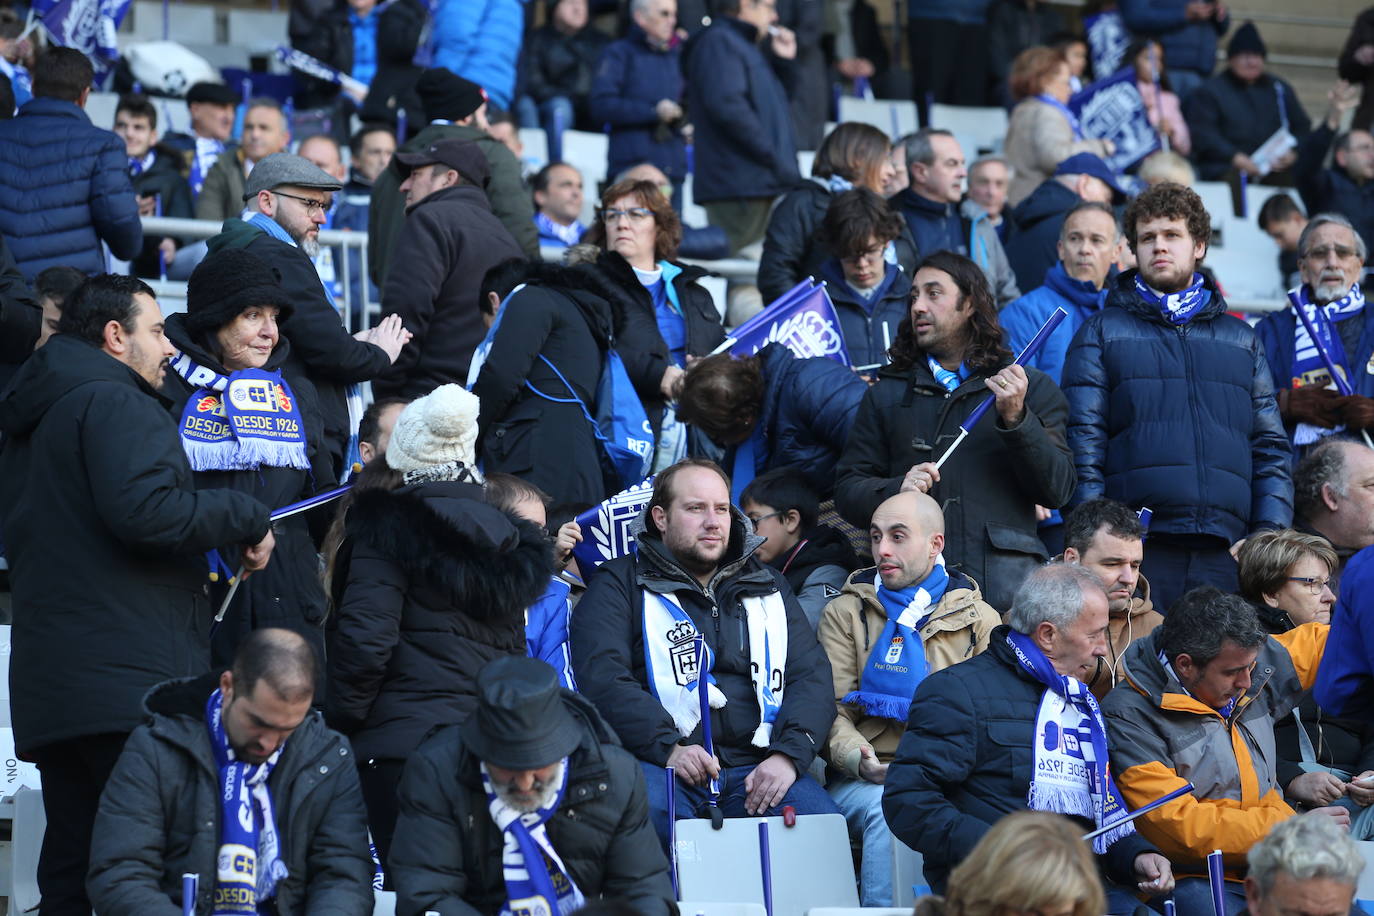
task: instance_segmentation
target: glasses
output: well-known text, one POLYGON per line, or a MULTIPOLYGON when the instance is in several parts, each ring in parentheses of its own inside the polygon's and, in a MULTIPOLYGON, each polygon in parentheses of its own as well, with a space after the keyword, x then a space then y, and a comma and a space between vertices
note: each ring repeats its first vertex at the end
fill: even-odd
POLYGON ((841 258, 842 262, 847 264, 856 265, 863 262, 871 262, 882 259, 886 250, 886 243, 870 248, 852 256, 841 258))
POLYGON ((776 511, 765 515, 749 515, 747 516, 755 527, 764 520, 784 515, 785 511, 776 511))
POLYGON ((1304 255, 1304 259, 1312 259, 1318 261, 1326 261, 1334 250, 1339 260, 1346 260, 1356 256, 1357 250, 1351 247, 1341 246, 1325 245, 1309 249, 1304 255))
POLYGON ((640 223, 653 218, 653 211, 643 207, 636 207, 627 209, 607 209, 602 211, 602 218, 605 223, 611 223, 621 218, 627 218, 633 223, 640 223))
POLYGON ((1314 596, 1320 596, 1324 591, 1328 589, 1330 580, 1329 578, 1306 577, 1293 577, 1289 576, 1287 581, 1302 583, 1308 593, 1314 596))
POLYGON ((317 214, 325 212, 329 208, 331 201, 321 201, 316 199, 303 197, 278 191, 272 191, 271 193, 300 202, 305 205, 307 215, 312 217, 317 214))

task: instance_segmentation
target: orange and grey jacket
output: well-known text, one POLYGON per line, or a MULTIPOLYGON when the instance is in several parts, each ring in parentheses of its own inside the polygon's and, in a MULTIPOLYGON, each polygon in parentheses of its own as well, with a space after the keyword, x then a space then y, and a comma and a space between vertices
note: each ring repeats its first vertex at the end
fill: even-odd
POLYGON ((1313 622, 1270 638, 1260 647, 1249 691, 1239 700, 1229 718, 1189 695, 1159 660, 1155 633, 1133 643, 1124 656, 1125 677, 1102 703, 1109 734, 1112 769, 1127 806, 1134 810, 1191 781, 1196 791, 1137 819, 1137 829, 1173 862, 1176 875, 1206 874, 1206 855, 1217 849, 1222 850, 1229 877, 1243 876, 1247 851, 1277 823, 1295 814, 1278 786, 1274 722, 1292 709, 1313 686, 1330 627, 1313 622))

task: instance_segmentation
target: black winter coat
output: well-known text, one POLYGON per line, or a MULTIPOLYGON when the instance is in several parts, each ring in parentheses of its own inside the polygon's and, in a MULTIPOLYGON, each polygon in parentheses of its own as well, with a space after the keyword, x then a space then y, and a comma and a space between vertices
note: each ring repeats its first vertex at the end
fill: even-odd
POLYGON ((571 623, 571 645, 575 675, 582 694, 590 699, 634 757, 656 766, 664 766, 674 745, 703 744, 700 726, 685 738, 679 733, 672 718, 647 686, 643 640, 643 590, 675 595, 709 645, 715 660, 713 673, 728 702, 724 708, 712 710, 712 729, 716 755, 725 767, 757 765, 770 753, 784 753, 804 774, 828 734, 835 712, 829 661, 784 578, 752 555, 762 542, 739 510, 734 508, 727 553, 707 589, 680 567, 659 536, 645 531, 643 515, 630 528, 638 543, 638 554, 612 560, 597 569, 571 623), (750 741, 759 724, 759 709, 753 686, 743 599, 780 591, 787 609, 788 643, 783 704, 774 723, 769 748, 755 748, 750 741))
POLYGON ((349 735, 360 758, 406 759, 433 727, 464 721, 476 702, 475 674, 487 661, 504 654, 525 655, 524 610, 544 592, 554 568, 549 540, 534 526, 485 503, 479 485, 457 482, 428 482, 389 491, 373 490, 360 493, 347 511, 345 540, 336 558, 332 587, 336 610, 328 622, 328 694, 325 707, 331 725, 349 735))
POLYGON ((882 365, 888 362, 888 351, 902 321, 908 317, 912 272, 899 269, 893 265, 887 265, 888 284, 870 300, 862 300, 844 281, 842 268, 837 260, 831 259, 823 265, 821 275, 828 283, 827 291, 836 310, 851 365, 858 367, 882 365))
MULTIPOLYGON (((758 287, 765 303, 772 302, 808 276, 820 279, 822 264, 834 254, 818 237, 826 212, 836 195, 815 180, 806 182, 783 196, 771 215, 759 264, 758 287)), ((918 253, 909 228, 903 219, 902 233, 895 241, 897 262, 909 276, 914 274, 918 253)))
POLYGON ((42 312, 18 267, 4 240, 0 236, 0 387, 7 383, 13 366, 24 361, 32 352, 41 331, 42 312))
POLYGON ((0 429, 7 439, 0 457, 0 530, 4 530, 13 594, 11 709, 18 752, 23 755, 52 742, 92 734, 132 731, 142 720, 142 698, 149 688, 165 679, 202 673, 209 663, 209 629, 213 614, 207 598, 204 552, 225 544, 258 544, 269 530, 268 508, 247 494, 225 490, 197 491, 164 399, 129 368, 80 338, 59 333, 25 362, 0 398, 0 429))
MULTIPOLYGON (((205 705, 218 684, 218 673, 162 683, 146 699, 147 723, 133 733, 110 777, 96 817, 87 887, 95 909, 109 916, 174 916, 182 911, 182 874, 201 875, 195 911, 202 916, 212 913, 217 859, 220 851, 221 784, 205 721, 205 705)), ((326 727, 318 712, 312 711, 287 741, 268 779, 287 875, 277 884, 274 905, 280 916, 366 916, 373 911, 372 864, 368 852, 366 818, 352 751, 344 737, 326 727)))
POLYGON ((1051 178, 1038 186, 1012 210, 1010 215, 1016 230, 1004 248, 1020 289, 1027 292, 1044 285, 1046 273, 1058 260, 1057 244, 1067 213, 1082 201, 1075 192, 1051 178))
MULTIPOLYGON (((180 170, 181 158, 175 151, 155 147, 155 156, 152 166, 131 179, 136 197, 156 196, 161 206, 161 217, 194 219, 194 207, 189 185, 180 170)), ((135 275, 147 278, 159 278, 161 274, 158 261, 158 246, 163 238, 145 236, 141 253, 133 261, 135 275)))
MULTIPOLYGON (((381 121, 395 125, 397 109, 405 109, 416 121, 423 107, 413 89, 422 69, 414 64, 414 58, 429 16, 422 0, 397 0, 376 11, 376 70, 360 113, 363 121, 381 121)), ((354 64, 354 40, 347 0, 325 0, 325 9, 319 9, 320 3, 292 3, 288 25, 291 46, 316 58, 345 74, 351 74, 354 64)), ((298 74, 302 91, 296 100, 297 107, 310 108, 328 105, 339 99, 340 87, 336 84, 298 74)))
POLYGON ((394 363, 373 380, 375 396, 417 398, 446 383, 466 384, 471 355, 486 334, 479 305, 481 282, 487 271, 502 261, 523 256, 519 246, 494 215, 483 189, 465 184, 434 192, 407 209, 383 295, 384 312, 398 314, 414 336, 394 363))
POLYGON ((1237 152, 1251 155, 1282 125, 1277 85, 1281 85, 1289 132, 1300 142, 1309 134, 1311 123, 1292 85, 1278 77, 1267 73, 1251 84, 1243 84, 1227 70, 1210 78, 1186 97, 1184 111, 1192 140, 1192 155, 1200 180, 1221 180, 1232 170, 1231 159, 1237 152))
MULTIPOLYGON (((1299 157, 1294 169, 1294 176, 1308 213, 1337 212, 1347 217, 1367 246, 1374 246, 1374 182, 1357 183, 1346 170, 1333 161, 1330 168, 1324 168, 1325 158, 1337 134, 1322 122, 1299 147, 1299 157)), ((1374 92, 1371 92, 1370 104, 1374 106, 1374 92)))
MULTIPOLYGON (((1034 728, 1045 687, 1021 667, 1005 637, 1011 628, 1002 625, 992 631, 986 652, 926 677, 916 689, 906 727, 888 771, 883 796, 883 810, 894 836, 923 855, 925 876, 937 892, 942 892, 949 874, 973 849, 998 819, 1025 808, 1034 768, 1034 728)), ((1109 879, 1133 887, 1133 863, 1139 854, 1156 851, 1140 834, 1131 834, 1111 845, 1100 861, 1109 879)))
POLYGON ((536 265, 524 288, 502 307, 501 324, 472 390, 482 400, 478 423, 481 430, 480 450, 484 471, 514 474, 544 490, 556 504, 595 504, 622 488, 605 480, 601 446, 577 403, 557 403, 532 392, 530 384, 549 397, 566 399, 575 394, 592 413, 606 350, 612 345, 614 320, 609 300, 617 294, 591 269, 536 265), (546 360, 572 385, 571 394, 546 360))
MULTIPOLYGON (((1010 608, 1011 598, 1026 575, 1049 558, 1036 532, 1035 505, 1059 509, 1072 495, 1075 477, 1065 432, 1068 413, 1064 397, 1047 375, 1029 368, 1025 418, 1015 429, 1004 428, 994 408, 977 424, 951 460, 942 468, 940 481, 929 494, 942 505, 946 526, 946 557, 950 565, 982 585, 987 603, 1002 612, 1010 608)), ((844 518, 864 531, 879 503, 898 492, 904 475, 916 464, 937 460, 958 435, 959 426, 988 393, 985 374, 972 375, 951 394, 935 379, 923 358, 912 368, 883 367, 862 401, 836 474, 836 503, 844 518)))
MULTIPOLYGON (((212 664, 216 669, 230 667, 239 642, 252 630, 267 627, 283 627, 301 633, 324 659, 323 623, 327 602, 318 575, 319 559, 304 513, 274 523, 275 546, 267 568, 246 578, 237 590, 223 621, 216 627, 212 639, 212 664)), ((192 472, 196 490, 229 489, 247 494, 274 510, 331 488, 336 481, 323 439, 323 423, 314 386, 297 370, 282 370, 289 358, 290 343, 282 338, 263 370, 281 372, 304 422, 310 470, 264 466, 254 470, 192 472)), ((227 375, 229 371, 187 331, 184 312, 168 316, 165 333, 176 348, 202 366, 227 375)), ((169 368, 159 391, 170 400, 168 411, 179 427, 185 405, 196 389, 169 368)), ((238 562, 235 545, 225 544, 218 549, 224 562, 235 568, 238 562)), ((222 579, 213 589, 217 609, 221 604, 227 583, 222 579)))
POLYGON ((574 104, 576 122, 580 129, 590 129, 588 103, 594 74, 599 58, 612 39, 593 26, 587 26, 571 36, 566 36, 549 23, 534 30, 529 34, 521 51, 521 91, 540 104, 556 96, 566 97, 574 104))
MULTIPOLYGON (((491 818, 477 759, 466 746, 457 726, 436 733, 420 747, 409 763, 399 789, 399 815, 389 863, 398 893, 397 913, 440 912, 457 916, 496 916, 508 902, 501 864, 503 836, 491 818)), ((583 729, 583 740, 569 758, 568 788, 556 814, 546 823, 547 837, 589 903, 600 896, 625 902, 633 912, 654 916, 677 916, 667 862, 650 822, 643 775, 637 761, 623 749, 589 701, 565 689, 562 702, 583 729)))
POLYGON ((631 23, 627 36, 605 47, 598 63, 589 98, 590 114, 596 125, 609 125, 608 173, 614 175, 645 160, 657 166, 677 185, 686 177, 686 143, 680 132, 660 123, 656 109, 657 103, 664 99, 683 103, 683 79, 680 66, 681 48, 678 44, 661 51, 650 47, 642 29, 631 23))
POLYGON ((345 447, 351 433, 346 397, 346 386, 376 378, 391 362, 381 347, 356 340, 345 329, 339 315, 329 301, 312 261, 298 248, 274 238, 240 219, 224 220, 222 232, 207 242, 210 251, 236 247, 248 250, 279 272, 280 282, 294 306, 292 315, 280 324, 281 333, 291 344, 290 368, 300 369, 316 388, 323 417, 326 444, 336 473, 341 473, 345 447))

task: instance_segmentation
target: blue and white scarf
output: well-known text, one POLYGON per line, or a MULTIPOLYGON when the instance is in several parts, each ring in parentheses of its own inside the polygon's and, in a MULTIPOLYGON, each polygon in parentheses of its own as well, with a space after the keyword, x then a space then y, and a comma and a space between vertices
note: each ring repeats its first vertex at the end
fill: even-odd
POLYGON ((538 232, 542 236, 559 240, 566 246, 577 245, 587 228, 578 220, 567 226, 555 222, 543 212, 536 212, 534 219, 538 232))
POLYGON ((237 761, 223 728, 222 691, 217 688, 206 703, 206 719, 211 746, 219 771, 221 808, 217 874, 213 898, 212 916, 259 916, 258 904, 274 896, 277 883, 289 874, 282 860, 271 791, 266 783, 285 746, 285 742, 265 763, 253 765, 237 761))
MULTIPOLYGON (((714 654, 707 645, 705 671, 699 670, 698 645, 706 642, 675 596, 644 590, 643 639, 648 687, 672 717, 681 736, 688 737, 701 721, 698 691, 701 675, 706 675, 709 707, 719 709, 728 701, 710 673, 714 666, 714 654)), ((760 711, 760 722, 750 741, 756 747, 767 748, 771 741, 772 727, 783 701, 788 640, 786 609, 779 592, 743 599, 752 671, 768 673, 762 680, 756 674, 753 684, 760 711)))
POLYGON ((846 695, 841 702, 860 706, 869 715, 906 722, 914 692, 928 672, 920 631, 933 615, 947 588, 949 578, 941 555, 923 581, 898 591, 888 589, 875 571, 874 583, 879 601, 887 615, 887 622, 871 651, 861 675, 859 689, 846 695))
MULTIPOLYGON (((1099 828, 1116 822, 1128 811, 1109 771, 1106 729, 1096 699, 1080 680, 1057 673, 1048 659, 1028 636, 1009 630, 1006 639, 1021 666, 1046 688, 1041 698, 1033 736, 1035 763, 1027 800, 1028 808, 1090 819, 1099 828)), ((1095 853, 1102 854, 1114 843, 1134 832, 1133 823, 1127 820, 1092 841, 1095 853)))
POLYGON ((198 197, 202 190, 204 182, 208 173, 225 149, 225 144, 221 141, 214 139, 197 137, 195 143, 195 148, 190 167, 188 180, 193 197, 198 197))
POLYGON ((179 354, 171 361, 171 369, 195 389, 187 400, 178 426, 184 452, 193 471, 255 470, 262 466, 310 469, 303 420, 294 395, 279 372, 254 369, 237 370, 228 376, 194 362, 188 354, 179 354))
POLYGON ((1047 93, 1037 94, 1037 99, 1061 112, 1068 122, 1071 128, 1074 140, 1079 140, 1083 139, 1080 122, 1078 118, 1067 105, 1047 93))
MULTIPOLYGON (((346 407, 348 412, 349 434, 344 456, 344 480, 351 476, 350 471, 362 468, 358 434, 359 426, 365 409, 361 384, 352 383, 345 386, 346 407)), ((299 247, 286 231, 272 219, 261 213, 254 213, 246 221, 268 235, 293 247, 299 247)), ((321 280, 320 286, 330 307, 338 311, 334 295, 329 284, 321 280)))
POLYGON ((583 906, 584 898, 547 836, 546 825, 557 811, 567 791, 570 769, 567 758, 563 758, 555 777, 560 785, 556 796, 548 806, 523 813, 503 802, 496 793, 485 762, 479 765, 491 817, 503 834, 502 866, 508 901, 501 911, 502 916, 566 916, 583 906))
MULTIPOLYGON (((1287 295, 1295 314, 1295 343, 1291 377, 1292 388, 1311 386, 1333 388, 1337 386, 1302 320, 1296 317, 1298 310, 1303 309, 1311 320, 1318 334, 1322 346, 1349 383, 1352 375, 1342 340, 1334 324, 1361 313, 1366 303, 1360 285, 1356 282, 1342 299, 1323 305, 1312 304, 1310 287, 1305 284, 1289 291, 1287 295)), ((1334 434, 1344 427, 1326 429, 1301 422, 1296 429, 1294 439, 1297 445, 1308 445, 1322 437, 1334 434)))
POLYGON ((131 177, 136 177, 140 175, 145 171, 152 167, 156 157, 155 151, 151 150, 143 157, 128 157, 129 173, 131 177))
POLYGON ((1190 285, 1180 292, 1168 294, 1160 293, 1147 286, 1137 272, 1134 281, 1136 290, 1143 300, 1157 308, 1167 321, 1175 326, 1185 325, 1211 302, 1211 294, 1205 284, 1203 276, 1199 273, 1194 273, 1190 285))
POLYGON ((928 355, 928 365, 936 380, 949 392, 955 391, 963 381, 970 377, 967 368, 962 362, 956 371, 947 370, 932 356, 928 355))

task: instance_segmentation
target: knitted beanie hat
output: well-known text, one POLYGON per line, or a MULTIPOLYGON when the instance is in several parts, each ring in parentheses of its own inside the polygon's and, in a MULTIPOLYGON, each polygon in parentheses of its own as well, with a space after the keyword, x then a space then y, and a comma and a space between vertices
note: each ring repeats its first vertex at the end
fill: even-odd
POLYGON ((453 121, 459 121, 474 113, 487 99, 484 89, 478 84, 455 74, 442 66, 424 70, 415 84, 415 91, 428 120, 442 119, 453 121))
POLYGON ((1247 21, 1239 27, 1233 35, 1227 50, 1228 59, 1242 53, 1254 53, 1267 58, 1267 49, 1257 28, 1253 22, 1247 21))
POLYGON ((255 306, 276 306, 279 310, 278 321, 283 322, 290 317, 293 307, 281 284, 278 270, 244 248, 225 248, 210 253, 194 269, 187 283, 187 329, 193 338, 204 339, 230 323, 246 310, 255 306))
POLYGON ((460 464, 471 470, 475 465, 475 444, 478 433, 479 399, 460 385, 445 384, 406 406, 396 422, 386 452, 386 461, 395 470, 406 474, 428 468, 460 464))

